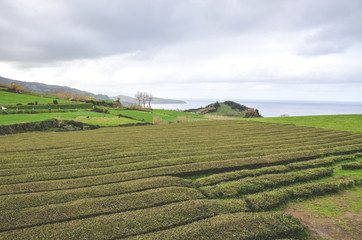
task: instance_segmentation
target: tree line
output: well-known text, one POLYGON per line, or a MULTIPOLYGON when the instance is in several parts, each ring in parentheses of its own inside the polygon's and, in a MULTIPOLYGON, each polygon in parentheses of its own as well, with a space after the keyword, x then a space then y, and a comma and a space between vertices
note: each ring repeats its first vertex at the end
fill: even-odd
POLYGON ((148 103, 148 107, 151 108, 151 102, 153 99, 154 98, 152 94, 151 93, 143 92, 138 92, 135 94, 135 98, 137 99, 139 105, 141 106, 142 103, 144 109, 145 107, 146 109, 146 103, 148 103))

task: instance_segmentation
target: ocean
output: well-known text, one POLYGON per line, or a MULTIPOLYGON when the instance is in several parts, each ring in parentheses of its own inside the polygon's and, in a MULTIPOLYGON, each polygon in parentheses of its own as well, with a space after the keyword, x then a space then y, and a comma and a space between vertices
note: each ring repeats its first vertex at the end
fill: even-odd
MULTIPOLYGON (((350 102, 318 102, 296 101, 278 101, 256 100, 231 100, 246 106, 259 109, 260 114, 264 117, 278 117, 284 114, 291 116, 325 115, 354 114, 362 114, 362 103, 350 102)), ((188 103, 184 104, 152 104, 152 108, 160 109, 177 110, 183 110, 203 107, 209 104, 217 101, 218 100, 206 99, 182 99, 188 103)), ((219 102, 223 102, 223 100, 219 100, 219 102)))

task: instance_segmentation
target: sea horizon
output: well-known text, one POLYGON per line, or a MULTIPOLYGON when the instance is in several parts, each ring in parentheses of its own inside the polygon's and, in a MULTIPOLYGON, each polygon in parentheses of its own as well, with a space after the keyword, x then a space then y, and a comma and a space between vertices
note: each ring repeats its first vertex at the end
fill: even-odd
MULTIPOLYGON (((255 108, 259 110, 260 114, 264 117, 278 117, 282 115, 295 116, 324 115, 358 114, 362 114, 362 102, 349 102, 327 101, 309 101, 293 100, 295 101, 287 100, 259 100, 237 99, 229 99, 233 101, 251 108, 255 108)), ((199 108, 215 102, 223 102, 227 100, 221 99, 179 99, 187 102, 184 104, 152 104, 153 109, 154 108, 172 110, 183 110, 199 108)))

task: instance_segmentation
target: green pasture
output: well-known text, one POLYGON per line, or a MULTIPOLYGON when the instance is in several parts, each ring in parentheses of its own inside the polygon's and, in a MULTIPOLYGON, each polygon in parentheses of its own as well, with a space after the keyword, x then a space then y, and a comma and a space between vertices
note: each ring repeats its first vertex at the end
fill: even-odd
POLYGON ((7 107, 7 111, 12 110, 16 111, 17 110, 50 110, 48 109, 55 110, 64 110, 68 109, 69 110, 88 109, 93 109, 93 104, 86 103, 82 103, 74 102, 76 103, 72 103, 68 104, 67 103, 55 104, 48 104, 30 105, 26 105, 16 106, 18 105, 5 106, 7 107))
POLYGON ((133 118, 138 120, 143 121, 150 123, 153 123, 153 117, 157 117, 161 118, 164 122, 176 122, 181 119, 181 120, 186 119, 202 119, 205 117, 202 115, 189 113, 178 111, 171 110, 153 109, 150 111, 128 110, 121 110, 114 109, 110 110, 111 114, 117 115, 119 114, 133 118))
POLYGON ((26 114, 14 114, 0 115, 0 125, 5 125, 18 123, 31 122, 35 122, 42 121, 50 119, 56 119, 73 120, 93 125, 106 126, 116 126, 124 124, 135 123, 140 122, 135 120, 114 116, 116 115, 101 113, 90 111, 80 110, 75 112, 57 112, 26 114))
POLYGON ((261 118, 245 119, 247 120, 263 122, 275 123, 290 124, 294 124, 297 126, 304 126, 321 128, 338 130, 356 132, 362 132, 362 114, 357 114, 353 115, 335 115, 313 116, 308 116, 286 117, 279 117, 261 118))
MULTIPOLYGON (((73 120, 89 124, 103 126, 115 126, 136 123, 153 123, 153 118, 156 116, 160 118, 167 123, 169 122, 186 121, 194 119, 203 119, 202 115, 181 112, 169 110, 161 110, 155 109, 150 112, 133 110, 126 110, 110 109, 110 114, 102 113, 91 111, 81 110, 65 112, 30 113, 16 114, 0 114, 0 125, 5 125, 18 123, 42 121, 49 119, 60 119, 73 120), (121 117, 123 116, 127 116, 131 118, 121 117), (121 116, 117 115, 121 114, 121 116)), ((83 105, 87 108, 89 108, 89 104, 73 104, 80 109, 83 105)), ((64 108, 59 108, 60 110, 67 109, 73 106, 73 105, 64 105, 64 108)), ((32 109, 26 109, 22 111, 32 111, 32 109)), ((52 108, 55 112, 57 108, 52 108)), ((56 107, 61 105, 53 105, 56 107)), ((36 112, 38 109, 34 109, 36 112)), ((16 110, 11 110, 10 112, 16 110)))
MULTIPOLYGON (((55 96, 39 94, 24 93, 18 94, 20 93, 15 93, 3 91, 0 91, 0 104, 1 106, 6 105, 12 105, 21 104, 25 105, 29 103, 35 103, 36 100, 39 104, 46 104, 50 103, 52 104, 55 96)), ((58 103, 73 103, 70 101, 57 99, 58 103)))

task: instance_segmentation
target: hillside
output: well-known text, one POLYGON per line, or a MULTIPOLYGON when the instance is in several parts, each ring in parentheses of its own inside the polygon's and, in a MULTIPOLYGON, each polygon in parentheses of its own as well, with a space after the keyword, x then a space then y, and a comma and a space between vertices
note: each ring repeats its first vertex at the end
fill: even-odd
POLYGON ((10 84, 13 82, 24 85, 26 88, 26 90, 42 93, 50 93, 58 91, 69 92, 73 94, 88 95, 95 95, 92 93, 65 86, 51 85, 35 82, 28 82, 16 80, 11 79, 2 77, 0 75, 0 83, 10 84))
POLYGON ((78 130, 89 127, 96 128, 100 127, 157 124, 176 122, 194 121, 203 119, 203 116, 189 113, 169 110, 147 109, 130 109, 113 101, 89 100, 85 100, 85 102, 81 102, 58 99, 55 95, 40 94, 27 92, 19 93, 10 92, 7 88, 0 88, 0 106, 4 106, 6 110, 0 109, 0 135, 30 131, 49 130, 53 129, 57 131, 59 127, 65 130, 61 122, 75 121, 76 129, 70 127, 66 130, 78 130), (49 120, 56 119, 60 126, 55 122, 49 120))
POLYGON ((185 110, 185 112, 192 112, 202 114, 204 115, 207 114, 222 116, 233 117, 247 118, 256 117, 262 117, 259 113, 258 109, 250 108, 232 101, 226 101, 221 103, 217 102, 213 103, 201 108, 185 110))
MULTIPOLYGON (((42 93, 50 93, 59 91, 64 92, 69 92, 73 94, 86 95, 92 95, 97 100, 111 100, 115 101, 119 97, 124 105, 128 105, 136 102, 135 98, 124 95, 119 95, 114 97, 110 97, 104 94, 96 94, 89 92, 65 86, 51 85, 41 83, 20 81, 2 77, 0 75, 0 83, 10 84, 13 82, 21 84, 25 86, 27 90, 42 93)), ((171 99, 167 99, 155 97, 151 103, 156 104, 183 104, 187 102, 179 100, 171 99)))

